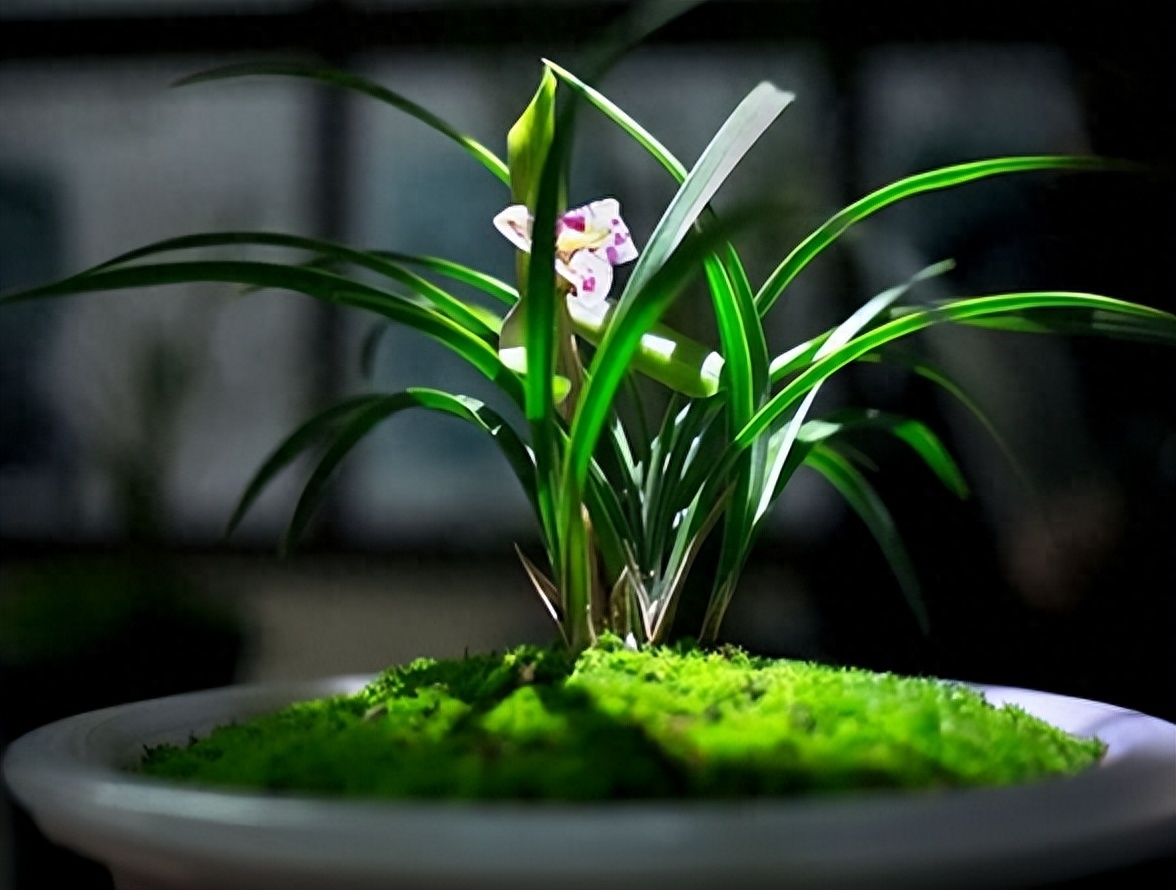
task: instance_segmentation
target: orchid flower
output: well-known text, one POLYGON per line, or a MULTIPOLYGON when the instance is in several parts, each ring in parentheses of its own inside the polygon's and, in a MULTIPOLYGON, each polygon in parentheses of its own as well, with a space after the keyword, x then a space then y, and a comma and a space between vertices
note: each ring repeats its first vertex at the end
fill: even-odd
MULTIPOLYGON (((620 215, 619 202, 613 198, 605 198, 571 210, 561 215, 556 226, 556 272, 573 287, 568 294, 568 307, 575 317, 600 322, 609 308, 606 298, 611 288, 614 266, 637 259, 638 251, 627 228, 620 215)), ((520 250, 530 253, 532 240, 532 218, 525 205, 517 204, 505 209, 494 218, 494 226, 520 250)))

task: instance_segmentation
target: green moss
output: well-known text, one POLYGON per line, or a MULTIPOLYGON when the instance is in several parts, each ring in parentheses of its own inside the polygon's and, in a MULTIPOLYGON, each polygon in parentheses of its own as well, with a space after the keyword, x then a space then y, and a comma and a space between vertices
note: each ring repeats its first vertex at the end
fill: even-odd
POLYGON ((688 647, 632 652, 612 641, 573 660, 564 652, 531 647, 449 661, 421 660, 387 671, 355 695, 301 703, 241 725, 227 726, 184 748, 165 746, 149 750, 141 769, 149 775, 211 784, 354 796, 593 800, 610 798, 767 796, 864 788, 926 788, 1018 783, 1081 770, 1098 761, 1104 747, 1097 740, 1078 740, 1014 707, 994 708, 973 691, 954 684, 796 662, 756 659, 734 648, 705 653, 688 647))

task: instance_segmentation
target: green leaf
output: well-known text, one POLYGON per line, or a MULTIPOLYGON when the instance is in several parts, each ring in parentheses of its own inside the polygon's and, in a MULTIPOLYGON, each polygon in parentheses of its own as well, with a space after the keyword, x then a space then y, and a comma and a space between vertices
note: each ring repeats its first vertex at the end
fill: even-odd
POLYGON ((414 388, 399 393, 370 397, 370 401, 340 415, 333 427, 334 436, 305 485, 284 538, 282 547, 285 551, 304 534, 315 512, 325 497, 327 485, 341 461, 349 454, 353 447, 379 424, 398 413, 411 408, 422 408, 455 417, 472 424, 491 436, 510 465, 532 504, 536 508, 534 467, 526 447, 510 425, 499 415, 476 399, 425 388, 414 388))
POLYGON ((237 231, 196 234, 165 239, 128 252, 93 267, 90 271, 128 264, 140 259, 159 254, 182 250, 224 246, 274 246, 306 251, 316 255, 306 262, 332 272, 329 263, 350 264, 384 275, 389 263, 419 267, 472 287, 509 306, 515 305, 519 297, 516 290, 495 277, 455 262, 438 257, 411 255, 390 251, 361 250, 330 241, 282 233, 237 231))
MULTIPOLYGON (((535 458, 540 519, 550 544, 548 553, 557 585, 567 605, 565 633, 576 651, 587 645, 590 634, 587 615, 590 579, 582 573, 569 580, 569 534, 574 535, 579 546, 587 546, 581 515, 576 517, 578 528, 571 530, 559 520, 563 492, 560 486, 562 430, 556 414, 556 358, 564 298, 557 286, 555 268, 555 238, 551 237, 534 238, 526 278, 520 289, 523 295, 514 312, 527 308, 521 319, 522 341, 525 352, 524 407, 535 458)), ((549 149, 542 165, 534 208, 533 231, 554 233, 563 190, 571 121, 567 108, 557 116, 549 149)), ((578 563, 580 570, 585 568, 582 558, 578 563)))
MULTIPOLYGON (((737 429, 748 421, 766 393, 768 378, 767 346, 760 318, 756 312, 750 288, 733 248, 728 245, 723 264, 715 255, 707 259, 707 273, 721 340, 726 378, 726 406, 730 428, 737 429)), ((727 604, 721 600, 732 592, 751 545, 757 520, 756 510, 766 471, 767 444, 759 443, 743 453, 737 463, 730 503, 726 513, 712 597, 708 607, 708 620, 704 619, 702 640, 713 639, 709 629, 718 622, 727 604), (719 609, 719 615, 712 615, 712 607, 719 609)))
POLYGON ((915 451, 948 489, 961 499, 969 496, 969 487, 957 464, 939 437, 923 422, 895 414, 868 409, 845 409, 820 420, 806 423, 799 433, 800 437, 811 443, 825 441, 849 431, 860 429, 874 429, 886 432, 903 441, 915 451))
POLYGON ((794 94, 782 91, 767 82, 762 82, 752 90, 730 115, 705 149, 659 220, 630 277, 624 293, 618 302, 623 306, 627 295, 640 293, 655 272, 665 264, 729 174, 766 129, 794 99, 794 94))
POLYGON ((1162 345, 1176 345, 1176 328, 1152 318, 1129 316, 1096 308, 1040 309, 1030 307, 1007 315, 966 319, 963 323, 978 327, 1023 333, 1078 335, 1095 335, 1162 345))
POLYGON ((374 375, 376 356, 380 343, 392 326, 387 322, 381 322, 372 326, 364 337, 361 347, 359 363, 362 375, 369 379, 374 375))
POLYGON ((507 150, 512 202, 524 205, 534 214, 543 164, 548 155, 554 135, 556 79, 550 70, 545 68, 538 88, 529 105, 508 132, 507 141, 507 150))
MULTIPOLYGON (((735 582, 752 544, 757 530, 792 474, 808 453, 808 448, 794 460, 792 450, 822 384, 817 381, 806 393, 785 426, 771 435, 765 443, 762 438, 751 444, 748 454, 756 472, 736 494, 736 503, 741 505, 741 514, 728 520, 734 528, 724 539, 724 548, 731 548, 725 562, 721 559, 704 626, 703 638, 714 639, 734 589, 735 582)), ((834 353, 875 320, 919 282, 947 271, 953 264, 949 261, 931 266, 919 272, 906 282, 882 292, 869 300, 825 336, 812 343, 812 353, 802 350, 806 363, 834 353)), ((745 422, 732 415, 736 427, 745 422)), ((782 364, 786 368, 793 359, 782 364)))
MULTIPOLYGON (((508 133, 508 160, 511 176, 511 192, 514 203, 524 205, 534 221, 537 215, 543 172, 552 150, 556 123, 555 101, 557 81, 549 70, 544 68, 538 89, 527 107, 508 133)), ((519 282, 519 299, 503 321, 499 339, 499 351, 504 361, 519 373, 525 374, 533 365, 527 345, 529 325, 527 317, 532 300, 529 296, 531 257, 526 251, 516 251, 516 275, 519 282)), ((553 378, 554 393, 560 400, 571 387, 571 380, 557 376, 553 378)), ((562 172, 554 186, 557 191, 555 199, 556 214, 563 203, 562 172)), ((542 292, 536 299, 547 299, 548 288, 544 284, 542 292)), ((537 356, 538 367, 545 370, 546 364, 541 356, 537 356)), ((555 232, 554 221, 549 231, 555 232)))
MULTIPOLYGON (((777 359, 771 365, 781 377, 795 368, 806 366, 839 350, 859 333, 873 324, 875 320, 920 282, 942 274, 955 266, 951 260, 934 264, 918 272, 907 281, 880 293, 869 300, 828 333, 777 359)), ((823 383, 817 381, 809 390, 784 429, 772 437, 773 456, 766 474, 755 516, 757 522, 765 516, 778 495, 782 484, 789 477, 783 474, 787 464, 790 473, 796 466, 790 461, 789 452, 823 383)))
POLYGON ((770 383, 774 384, 779 383, 792 374, 810 365, 823 344, 833 332, 830 330, 798 344, 773 359, 769 366, 770 383))
POLYGON ((294 291, 328 302, 367 310, 414 329, 445 345, 498 385, 514 400, 522 402, 522 390, 517 376, 503 365, 495 348, 483 339, 425 304, 321 269, 248 261, 192 261, 97 268, 54 283, 12 294, 0 300, 0 304, 81 293, 196 282, 226 282, 294 291))
MULTIPOLYGON (((682 289, 695 275, 705 256, 723 242, 728 232, 726 228, 715 228, 694 237, 658 271, 638 299, 629 302, 627 312, 609 327, 593 359, 572 425, 564 468, 563 490, 574 494, 581 490, 599 436, 610 413, 612 399, 625 375, 641 336, 673 301, 682 289)), ((624 313, 625 305, 620 305, 618 311, 624 313)))
POLYGON ((840 493, 865 523, 882 550, 923 632, 929 630, 929 619, 921 596, 919 582, 908 554, 895 527, 891 515, 873 488, 865 478, 849 461, 828 446, 820 445, 808 452, 805 463, 818 472, 840 493))
POLYGON ((455 142, 505 184, 510 186, 510 176, 506 164, 491 151, 473 138, 462 133, 441 118, 411 100, 379 84, 348 71, 309 65, 304 63, 275 61, 271 62, 251 62, 226 65, 180 79, 174 86, 182 86, 234 78, 254 76, 284 76, 307 79, 357 92, 376 99, 413 117, 455 142))
POLYGON ((508 306, 512 306, 520 299, 517 290, 506 283, 495 277, 455 262, 436 257, 408 255, 387 251, 375 251, 376 256, 409 265, 416 265, 472 287, 508 306))
POLYGON ((617 577, 626 564, 626 548, 629 542, 640 539, 640 532, 635 529, 626 514, 617 492, 610 483, 607 477, 594 466, 588 480, 585 502, 593 523, 601 558, 611 577, 617 577))
POLYGON ((651 597, 649 623, 651 641, 662 642, 672 623, 689 571, 709 534, 726 508, 729 491, 711 501, 705 490, 699 489, 694 499, 681 516, 673 547, 667 560, 665 569, 651 597), (711 508, 703 514, 702 507, 709 503, 711 508))
MULTIPOLYGON (((719 373, 723 360, 720 354, 660 324, 654 325, 642 341, 633 361, 636 370, 676 391, 692 397, 712 396, 719 388, 719 373)), ((687 168, 662 144, 630 116, 600 92, 558 64, 545 59, 543 63, 580 96, 598 109, 651 154, 680 183, 687 177, 687 168)), ((598 345, 610 318, 606 317, 604 324, 573 316, 576 332, 594 345, 598 345)))
POLYGON ((467 304, 408 269, 405 265, 418 265, 500 296, 494 285, 494 279, 455 263, 424 257, 414 257, 388 252, 363 251, 330 241, 282 233, 229 231, 197 234, 166 239, 123 254, 92 268, 90 272, 127 266, 139 260, 165 253, 213 247, 245 246, 290 248, 315 254, 311 265, 303 266, 334 272, 324 261, 367 269, 408 287, 420 297, 475 334, 488 339, 497 335, 500 321, 485 310, 467 304))
MULTIPOLYGON (((641 345, 631 361, 635 370, 678 392, 693 397, 706 397, 714 394, 720 388, 719 373, 724 361, 720 354, 663 325, 656 324, 641 338, 641 345)), ((653 155, 679 183, 685 179, 688 170, 656 138, 604 95, 556 63, 545 59, 543 63, 579 95, 600 110, 653 155)), ((575 333, 597 346, 614 314, 612 309, 603 320, 572 315, 575 333)), ((736 268, 729 271, 743 274, 736 257, 731 256, 736 268)))
POLYGON ((857 310, 847 319, 836 327, 797 345, 772 360, 769 366, 770 381, 774 384, 780 382, 788 376, 810 365, 817 358, 825 356, 846 342, 873 322, 898 299, 918 283, 946 272, 954 267, 954 261, 946 260, 923 269, 906 282, 879 294, 857 310))
MULTIPOLYGON (((951 322, 966 323, 1003 316, 1014 316, 1029 309, 1083 309, 1107 318, 1117 317, 1130 327, 1134 335, 1147 330, 1160 342, 1176 344, 1176 317, 1162 311, 1102 296, 1081 293, 1040 291, 961 299, 938 305, 930 309, 904 308, 900 316, 858 336, 845 345, 811 364, 783 387, 734 438, 732 446, 736 450, 748 447, 762 434, 776 424, 798 399, 842 367, 881 347, 936 324, 951 322)), ((1102 332, 1091 327, 1089 333, 1102 332)))
MULTIPOLYGON (((627 294, 637 293, 652 273, 666 261, 698 218, 723 181, 767 127, 795 97, 763 82, 734 110, 700 158, 687 184, 685 168, 650 134, 599 92, 554 63, 546 62, 550 68, 654 155, 683 185, 663 215, 637 263, 619 303, 623 304, 627 294)), ((718 371, 726 359, 714 352, 665 328, 641 339, 642 346, 633 359, 642 372, 680 392, 697 397, 713 394, 719 388, 718 371)), ((747 282, 737 257, 729 248, 725 267, 716 259, 709 274, 715 282, 726 275, 747 282)), ((726 311, 729 301, 723 306, 728 335, 743 324, 726 311)), ((580 331, 594 343, 600 343, 599 334, 594 330, 580 331)), ((743 330, 744 343, 749 336, 753 352, 757 339, 753 331, 743 330)), ((618 313, 611 310, 606 323, 612 324, 618 313)))
POLYGON ((554 62, 544 59, 543 63, 579 95, 598 109, 651 154, 680 184, 687 176, 687 168, 661 143, 630 116, 597 90, 554 62))
POLYGON ((667 411, 666 419, 652 449, 644 502, 646 541, 640 552, 641 564, 653 570, 658 566, 667 545, 667 539, 674 531, 676 518, 710 482, 712 488, 726 489, 729 472, 718 472, 713 461, 721 449, 722 437, 727 429, 722 398, 692 401, 679 412, 667 411))
MULTIPOLYGON (((682 248, 656 273, 630 315, 628 324, 611 326, 593 361, 572 425, 559 483, 558 524, 561 541, 561 561, 570 584, 590 585, 592 565, 579 549, 585 543, 580 508, 585 482, 602 426, 611 411, 611 399, 627 371, 627 362, 635 350, 640 336, 695 274, 700 261, 725 236, 725 232, 717 229, 696 237, 694 242, 682 248), (610 361, 601 362, 601 356, 611 356, 610 361), (609 353, 610 336, 614 345, 609 353)), ((573 621, 580 610, 578 595, 571 586, 566 586, 570 617, 573 621)), ((575 641, 582 637, 574 632, 568 635, 575 641)))
POLYGON ((747 421, 756 407, 767 385, 767 347, 763 329, 753 303, 746 279, 740 276, 741 268, 726 266, 715 255, 707 258, 705 267, 718 327, 726 377, 726 400, 734 424, 738 427, 747 421))
POLYGON ((786 257, 765 282, 755 297, 760 316, 765 315, 797 275, 817 256, 849 228, 880 210, 903 199, 926 192, 953 187, 994 175, 1043 170, 1078 170, 1113 169, 1116 165, 1102 158, 1072 156, 1025 156, 989 159, 939 168, 902 179, 871 193, 840 211, 806 238, 786 257))
POLYGON ((378 402, 384 396, 374 395, 362 395, 341 402, 319 413, 303 424, 284 440, 255 473, 242 494, 226 528, 226 536, 232 533, 256 500, 277 475, 302 454, 340 426, 348 417, 378 402))
POLYGON ((618 416, 617 426, 621 436, 630 448, 630 461, 633 465, 632 478, 639 487, 643 481, 642 466, 648 464, 653 436, 649 418, 649 413, 635 374, 628 374, 623 382, 626 397, 632 413, 632 420, 627 427, 633 431, 631 438, 626 428, 618 416))
POLYGON ((595 355, 580 406, 573 424, 564 481, 575 481, 570 490, 581 489, 592 450, 598 438, 616 390, 644 334, 654 324, 692 274, 695 263, 724 241, 722 226, 714 226, 698 236, 694 251, 681 255, 678 263, 670 261, 681 241, 718 188, 767 127, 795 97, 765 82, 753 89, 722 126, 686 178, 659 221, 618 302, 614 317, 595 355), (655 277, 663 278, 653 287, 655 277))
MULTIPOLYGON (((735 466, 743 450, 756 446, 762 436, 773 431, 784 418, 804 416, 816 388, 839 369, 891 343, 934 324, 949 322, 973 323, 978 320, 1014 316, 1029 309, 1077 309, 1115 318, 1132 327, 1133 336, 1147 330, 1164 342, 1176 342, 1176 316, 1146 307, 1095 295, 1060 292, 1031 292, 956 300, 927 309, 903 309, 899 317, 871 329, 838 346, 833 331, 819 346, 812 340, 775 371, 780 374, 786 366, 800 371, 735 435, 723 455, 713 462, 715 478, 721 478, 735 466), (803 398, 800 408, 793 408, 803 398)), ((830 458, 814 457, 815 447, 805 455, 805 463, 819 462, 843 486, 855 493, 856 507, 874 527, 876 537, 887 542, 886 524, 853 475, 828 467, 830 458)), ((720 579, 702 635, 709 639, 716 631, 722 612, 722 601, 714 608, 715 599, 730 592, 729 579, 720 579)), ((904 577, 905 554, 892 550, 886 553, 910 598, 913 589, 904 577)), ((796 465, 785 452, 785 476, 796 465)), ((772 492, 779 493, 779 484, 772 484, 772 492)), ((950 478, 951 469, 939 468, 950 478)))
POLYGON ((1022 484, 1031 487, 1027 473, 991 420, 979 405, 956 380, 940 367, 926 359, 899 348, 888 347, 879 352, 865 355, 861 360, 901 366, 937 385, 954 398, 973 415, 997 446, 1022 484))

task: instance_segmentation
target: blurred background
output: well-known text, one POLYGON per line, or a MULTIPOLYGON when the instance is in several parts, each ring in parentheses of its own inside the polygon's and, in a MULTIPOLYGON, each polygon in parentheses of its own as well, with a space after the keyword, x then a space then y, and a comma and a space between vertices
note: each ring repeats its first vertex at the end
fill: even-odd
MULTIPOLYGON (((284 474, 229 539, 223 528, 249 476, 293 426, 344 394, 430 384, 495 401, 485 383, 418 335, 390 331, 365 375, 358 357, 373 320, 292 294, 195 285, 10 306, 0 312, 0 744, 41 723, 94 707, 213 685, 372 671, 420 655, 445 656, 555 638, 512 550, 536 537, 523 495, 496 451, 462 426, 423 415, 397 419, 354 451, 307 541, 285 560, 274 553, 308 467, 284 474)), ((509 196, 477 163, 423 125, 377 103, 301 81, 261 78, 169 89, 176 78, 231 61, 314 58, 368 75, 422 104, 499 152, 549 56, 573 70, 631 3, 382 0, 5 0, 0 7, 0 292, 52 280, 163 237, 210 230, 281 230, 399 251, 442 255, 509 279, 513 253, 489 222, 509 196)), ((769 322, 775 352, 836 323, 867 298, 946 257, 958 265, 919 298, 1045 288, 1097 292, 1175 311, 1173 25, 1160 6, 1123 2, 1087 16, 995 1, 965 15, 951 3, 930 14, 922 4, 727 0, 692 9, 623 58, 600 86, 689 165, 746 91, 765 78, 799 96, 720 194, 719 205, 768 196, 789 211, 739 240, 756 285, 803 236, 841 206, 895 178, 943 164, 1012 153, 1094 153, 1146 163, 1139 174, 1022 175, 919 198, 874 217, 803 274, 769 322)), ((967 385, 1023 468, 1021 477, 974 417, 908 375, 863 367, 830 386, 825 406, 866 405, 924 417, 955 450, 976 492, 959 503, 904 452, 884 440, 861 440, 923 582, 932 632, 921 633, 868 532, 820 479, 799 475, 780 503, 730 610, 725 636, 755 652, 1057 691, 1176 717, 1176 355, 1158 346, 946 329, 917 344, 967 385)), ((673 192, 669 178, 600 116, 585 110, 575 153, 572 202, 616 195, 640 246, 673 192)), ((104 874, 50 856, 18 810, 3 809, 0 887, 103 886, 104 874)), ((694 294, 675 310, 674 322, 708 336, 707 305, 694 294)))

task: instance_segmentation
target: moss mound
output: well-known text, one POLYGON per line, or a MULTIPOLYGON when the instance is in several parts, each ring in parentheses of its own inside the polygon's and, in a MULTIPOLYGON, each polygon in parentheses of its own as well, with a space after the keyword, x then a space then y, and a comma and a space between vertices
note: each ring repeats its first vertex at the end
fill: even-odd
POLYGON ((371 797, 591 800, 625 798, 772 796, 866 788, 927 788, 1009 784, 1080 771, 1096 762, 1104 749, 1098 740, 1078 740, 1012 706, 996 709, 975 692, 954 684, 796 662, 753 658, 733 648, 708 653, 685 647, 633 652, 613 640, 574 659, 562 651, 525 646, 506 653, 445 661, 421 660, 387 671, 355 695, 303 702, 243 724, 224 727, 184 748, 165 746, 149 750, 140 769, 149 775, 216 785, 257 787, 278 791, 371 797))

